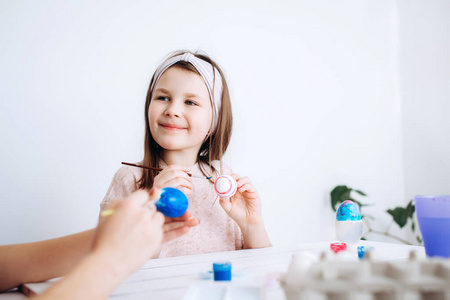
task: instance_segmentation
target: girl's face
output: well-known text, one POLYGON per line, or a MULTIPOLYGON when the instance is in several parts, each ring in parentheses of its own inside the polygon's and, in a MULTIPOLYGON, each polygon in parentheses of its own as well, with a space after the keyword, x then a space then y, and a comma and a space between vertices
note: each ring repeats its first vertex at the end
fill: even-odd
POLYGON ((166 151, 178 151, 190 155, 196 158, 199 150, 207 135, 210 129, 212 120, 212 110, 209 93, 206 85, 202 77, 197 73, 177 67, 169 67, 162 75, 156 85, 153 92, 148 112, 150 131, 155 141, 166 151))

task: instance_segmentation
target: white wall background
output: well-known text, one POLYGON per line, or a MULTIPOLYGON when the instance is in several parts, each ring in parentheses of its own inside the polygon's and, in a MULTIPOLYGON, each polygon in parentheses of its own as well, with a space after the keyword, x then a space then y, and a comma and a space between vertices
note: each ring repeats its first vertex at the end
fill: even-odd
POLYGON ((317 1, 231 1, 215 3, 211 1, 0 1, 0 192, 0 244, 28 242, 65 235, 95 226, 100 203, 121 161, 140 161, 143 151, 144 119, 143 109, 149 81, 155 68, 166 54, 177 49, 203 49, 224 68, 230 86, 235 120, 232 142, 225 161, 239 174, 250 176, 262 196, 266 226, 275 246, 333 238, 334 215, 330 207, 329 193, 335 185, 344 184, 360 189, 369 194, 366 202, 372 202, 378 228, 384 228, 390 220, 383 211, 405 203, 417 193, 449 193, 449 122, 446 118, 449 106, 449 4, 445 1, 317 1))
POLYGON ((412 197, 417 194, 450 194, 450 49, 450 1, 424 1, 419 5, 410 5, 408 1, 401 1, 399 6, 400 10, 400 41, 402 45, 399 58, 401 74, 403 123, 405 164, 404 168, 406 195, 412 197))

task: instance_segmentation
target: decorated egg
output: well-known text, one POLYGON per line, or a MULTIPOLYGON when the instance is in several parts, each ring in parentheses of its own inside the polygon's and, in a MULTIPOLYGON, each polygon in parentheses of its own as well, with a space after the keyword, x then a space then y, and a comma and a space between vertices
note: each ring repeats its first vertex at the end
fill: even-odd
POLYGON ((157 210, 164 214, 165 216, 173 218, 179 217, 185 213, 188 207, 188 200, 184 193, 178 189, 169 187, 161 189, 160 199, 155 202, 157 210))
POLYGON ((349 200, 345 200, 347 201, 342 202, 338 209, 336 213, 336 221, 335 223, 336 235, 339 241, 343 243, 349 243, 351 244, 356 243, 360 240, 362 233, 362 223, 360 210, 356 204, 349 200))
POLYGON ((220 197, 227 198, 231 197, 236 193, 237 189, 237 183, 235 179, 231 176, 227 175, 223 175, 219 177, 215 180, 214 187, 215 191, 220 197))
POLYGON ((342 202, 338 209, 337 210, 336 216, 336 220, 341 221, 356 221, 361 220, 361 214, 357 205, 353 202, 349 200, 345 200, 347 201, 342 202))

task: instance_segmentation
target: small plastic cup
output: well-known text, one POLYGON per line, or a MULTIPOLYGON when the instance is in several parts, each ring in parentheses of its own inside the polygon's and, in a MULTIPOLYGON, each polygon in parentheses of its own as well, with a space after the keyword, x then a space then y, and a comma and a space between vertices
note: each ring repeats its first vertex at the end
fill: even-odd
POLYGON ((229 262, 216 262, 218 263, 213 263, 214 281, 231 281, 231 263, 229 262))
POLYGON ((417 217, 425 248, 426 255, 429 257, 439 257, 450 258, 450 195, 427 196, 419 195, 415 197, 415 209, 417 217))

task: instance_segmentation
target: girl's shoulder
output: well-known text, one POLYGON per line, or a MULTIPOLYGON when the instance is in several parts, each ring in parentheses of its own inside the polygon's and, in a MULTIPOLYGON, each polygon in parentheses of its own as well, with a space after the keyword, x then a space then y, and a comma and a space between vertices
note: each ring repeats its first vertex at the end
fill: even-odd
POLYGON ((128 166, 122 166, 115 173, 113 181, 117 181, 126 182, 132 181, 136 182, 140 180, 142 176, 142 169, 140 168, 128 166))
POLYGON ((103 209, 114 199, 121 199, 125 198, 133 192, 138 189, 138 182, 142 176, 142 170, 139 168, 127 166, 123 166, 116 171, 116 172, 105 196, 101 204, 101 208, 103 209))

